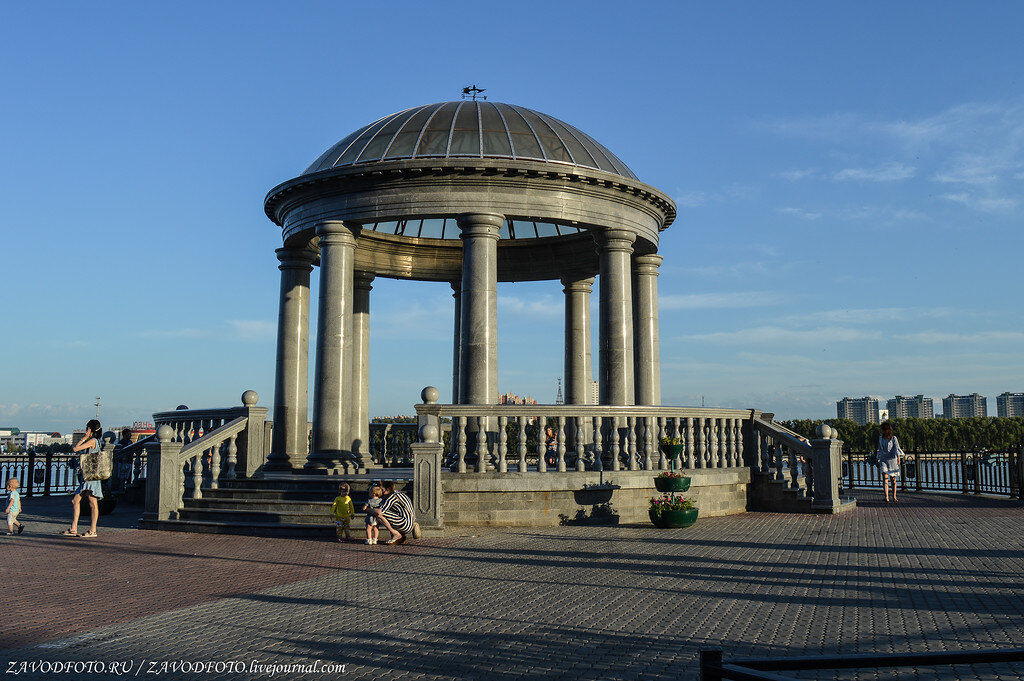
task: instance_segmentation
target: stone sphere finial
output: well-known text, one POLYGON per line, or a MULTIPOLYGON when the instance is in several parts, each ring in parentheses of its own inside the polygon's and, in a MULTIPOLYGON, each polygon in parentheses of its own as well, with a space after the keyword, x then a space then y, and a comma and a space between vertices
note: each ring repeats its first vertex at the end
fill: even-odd
POLYGON ((176 407, 176 410, 188 410, 189 408, 187 405, 181 404, 176 407))
POLYGON ((816 432, 818 438, 825 439, 831 439, 834 435, 833 430, 828 424, 822 424, 817 427, 816 432))
POLYGON ((157 430, 157 437, 160 442, 170 442, 174 435, 174 430, 168 425, 165 424, 160 426, 157 430))
POLYGON ((426 386, 421 392, 421 398, 424 404, 436 404, 439 398, 439 392, 437 388, 432 386, 426 386))
POLYGON ((246 390, 241 397, 242 403, 244 406, 251 407, 255 405, 258 401, 259 396, 257 392, 253 390, 246 390))
POLYGON ((421 442, 430 443, 436 443, 438 440, 439 431, 437 426, 432 424, 426 424, 419 428, 419 438, 421 442))

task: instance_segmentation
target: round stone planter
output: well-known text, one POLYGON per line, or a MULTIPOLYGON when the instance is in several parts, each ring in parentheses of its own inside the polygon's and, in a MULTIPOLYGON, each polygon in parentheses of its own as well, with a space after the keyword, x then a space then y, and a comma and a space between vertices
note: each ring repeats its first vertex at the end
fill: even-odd
POLYGON ((685 477, 671 478, 655 477, 655 486, 658 492, 686 492, 690 487, 691 477, 685 477))
POLYGON ((683 528, 692 526, 697 521, 699 508, 684 510, 667 510, 657 515, 653 510, 648 512, 652 523, 657 527, 662 528, 683 528))
POLYGON ((681 453, 684 446, 683 444, 659 444, 659 450, 669 459, 676 459, 681 453))

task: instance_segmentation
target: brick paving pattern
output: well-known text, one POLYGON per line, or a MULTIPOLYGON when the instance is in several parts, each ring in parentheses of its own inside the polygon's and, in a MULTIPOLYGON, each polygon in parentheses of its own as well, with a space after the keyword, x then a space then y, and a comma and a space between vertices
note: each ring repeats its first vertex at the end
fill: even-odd
MULTIPOLYGON (((727 657, 973 649, 1024 646, 1024 507, 1006 500, 905 492, 899 505, 885 505, 876 491, 857 491, 861 508, 838 517, 755 513, 703 520, 686 530, 660 530, 644 526, 586 526, 488 531, 394 547, 343 546, 331 542, 150 532, 101 524, 100 540, 64 540, 38 531, 60 529, 56 521, 32 515, 34 500, 25 505, 30 534, 0 542, 7 615, 0 624, 0 641, 6 661, 192 661, 292 664, 346 664, 345 674, 279 673, 272 678, 421 679, 696 679, 698 649, 703 645, 723 645, 727 657)), ((971 668, 800 673, 801 678, 870 679, 1021 679, 1024 666, 978 666, 971 668)), ((271 678, 267 672, 217 672, 167 672, 166 679, 271 678)), ((22 678, 56 678, 37 671, 22 678)), ((66 678, 109 678, 78 674, 66 678)))

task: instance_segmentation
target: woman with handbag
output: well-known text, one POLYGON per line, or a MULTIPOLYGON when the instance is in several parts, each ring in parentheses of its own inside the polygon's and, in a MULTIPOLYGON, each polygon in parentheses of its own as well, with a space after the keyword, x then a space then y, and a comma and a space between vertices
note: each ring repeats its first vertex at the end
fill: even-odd
POLYGON ((900 476, 902 458, 904 454, 894 433, 892 425, 888 420, 881 424, 881 434, 878 445, 877 458, 879 468, 882 476, 886 502, 889 502, 889 482, 892 481, 892 498, 894 502, 898 501, 897 494, 898 483, 900 476))
MULTIPOLYGON (((97 525, 99 513, 98 500, 103 498, 102 484, 100 480, 87 480, 83 479, 72 499, 73 514, 70 528, 61 532, 61 535, 88 538, 95 538, 97 534, 97 525), (80 504, 83 498, 88 500, 91 513, 91 523, 89 531, 81 535, 78 534, 77 528, 81 510, 80 504)), ((81 441, 73 447, 73 452, 79 452, 83 454, 98 454, 101 450, 102 427, 98 420, 92 419, 87 423, 85 434, 81 441)))

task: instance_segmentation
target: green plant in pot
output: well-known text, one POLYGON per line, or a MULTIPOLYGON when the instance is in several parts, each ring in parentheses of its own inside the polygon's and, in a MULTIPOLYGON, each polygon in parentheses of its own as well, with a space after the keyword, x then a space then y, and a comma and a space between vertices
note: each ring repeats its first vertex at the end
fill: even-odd
POLYGON ((692 500, 669 492, 660 497, 650 498, 649 513, 650 519, 655 526, 661 528, 680 528, 692 526, 697 520, 699 511, 694 505, 692 500))
POLYGON ((685 475, 685 471, 671 471, 663 471, 655 477, 655 488, 660 492, 685 492, 690 488, 691 478, 685 475))
POLYGON ((659 441, 659 448, 661 452, 670 461, 670 465, 674 468, 675 459, 679 457, 684 447, 683 440, 679 437, 662 437, 659 441))

